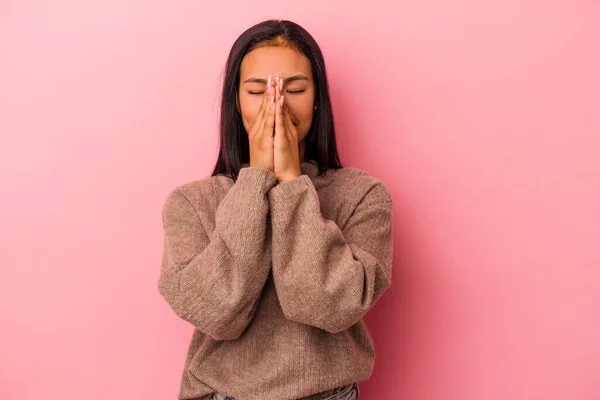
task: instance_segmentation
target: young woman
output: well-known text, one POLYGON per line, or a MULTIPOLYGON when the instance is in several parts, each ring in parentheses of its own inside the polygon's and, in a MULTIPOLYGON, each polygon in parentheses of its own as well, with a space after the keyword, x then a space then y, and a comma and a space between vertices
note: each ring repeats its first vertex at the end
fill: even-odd
POLYGON ((164 250, 158 289, 175 313, 195 327, 183 369, 179 399, 225 400, 358 399, 358 382, 370 378, 375 360, 373 341, 362 318, 391 284, 392 250, 392 199, 384 184, 361 169, 341 166, 337 152, 333 117, 323 56, 315 40, 301 26, 289 21, 268 20, 248 29, 235 42, 227 60, 221 107, 220 150, 212 176, 177 186, 168 196, 163 208, 164 250))

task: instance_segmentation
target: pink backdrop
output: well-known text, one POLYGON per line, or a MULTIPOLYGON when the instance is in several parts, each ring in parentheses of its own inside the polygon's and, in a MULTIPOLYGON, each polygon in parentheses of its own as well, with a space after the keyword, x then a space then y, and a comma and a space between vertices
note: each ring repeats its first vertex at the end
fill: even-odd
POLYGON ((600 398, 600 321, 600 82, 599 29, 600 5, 597 1, 492 0, 488 1, 265 1, 31 1, 3 0, 0 7, 1 242, 0 398, 4 400, 47 399, 175 399, 191 326, 177 318, 156 291, 162 247, 160 209, 169 190, 181 183, 208 175, 216 156, 217 101, 221 70, 232 42, 248 26, 270 17, 293 19, 308 29, 322 46, 328 65, 343 162, 364 169, 385 181, 395 196, 396 239, 393 286, 365 319, 376 342, 377 362, 371 380, 360 383, 364 399, 441 400, 594 400, 600 398))

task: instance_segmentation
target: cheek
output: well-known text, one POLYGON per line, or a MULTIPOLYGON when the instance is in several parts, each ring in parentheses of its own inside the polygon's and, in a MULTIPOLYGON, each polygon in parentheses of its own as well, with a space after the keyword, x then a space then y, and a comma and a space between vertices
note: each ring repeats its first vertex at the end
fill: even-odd
POLYGON ((308 130, 312 121, 313 113, 313 102, 308 99, 295 99, 289 94, 288 106, 290 110, 292 118, 294 122, 299 128, 304 130, 308 130))

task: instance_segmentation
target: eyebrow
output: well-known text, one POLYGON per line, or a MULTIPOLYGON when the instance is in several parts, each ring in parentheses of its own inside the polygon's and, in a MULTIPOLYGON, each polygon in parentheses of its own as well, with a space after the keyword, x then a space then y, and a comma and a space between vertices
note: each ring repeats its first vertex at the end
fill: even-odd
MULTIPOLYGON (((284 79, 284 84, 286 84, 294 81, 303 80, 308 81, 308 79, 306 76, 299 74, 300 75, 295 75, 284 79)), ((268 80, 259 78, 252 77, 244 81, 243 83, 259 83, 266 84, 268 80)))

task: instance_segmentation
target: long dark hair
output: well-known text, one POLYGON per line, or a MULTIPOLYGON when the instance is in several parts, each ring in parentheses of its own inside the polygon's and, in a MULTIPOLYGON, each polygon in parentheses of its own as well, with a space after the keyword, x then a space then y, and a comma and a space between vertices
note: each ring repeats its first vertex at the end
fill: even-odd
POLYGON ((240 66, 245 55, 254 49, 266 45, 290 45, 307 57, 310 62, 315 86, 315 103, 318 107, 314 113, 310 129, 305 139, 304 161, 313 160, 317 162, 320 176, 330 168, 337 169, 342 167, 337 150, 333 115, 324 60, 321 50, 315 40, 304 28, 293 22, 286 20, 268 20, 253 26, 242 33, 232 46, 225 66, 220 115, 220 145, 219 154, 211 176, 222 174, 229 176, 236 181, 242 163, 249 163, 249 141, 236 103, 240 74, 240 66))

